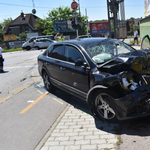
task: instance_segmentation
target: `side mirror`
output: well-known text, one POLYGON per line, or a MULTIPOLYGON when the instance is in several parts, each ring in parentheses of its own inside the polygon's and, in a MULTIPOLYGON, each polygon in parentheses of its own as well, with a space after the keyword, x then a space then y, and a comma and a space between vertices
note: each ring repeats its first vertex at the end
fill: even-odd
POLYGON ((77 59, 75 62, 75 67, 80 67, 84 64, 82 60, 81 59, 77 59))

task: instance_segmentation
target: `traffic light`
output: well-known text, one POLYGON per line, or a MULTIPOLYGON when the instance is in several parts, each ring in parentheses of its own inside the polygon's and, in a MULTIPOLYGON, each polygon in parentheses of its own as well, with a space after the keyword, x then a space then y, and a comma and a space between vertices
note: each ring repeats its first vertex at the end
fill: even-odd
POLYGON ((72 28, 76 30, 77 30, 79 26, 78 23, 77 18, 72 18, 72 28))
POLYGON ((76 28, 75 19, 76 18, 72 18, 72 28, 75 29, 76 28))

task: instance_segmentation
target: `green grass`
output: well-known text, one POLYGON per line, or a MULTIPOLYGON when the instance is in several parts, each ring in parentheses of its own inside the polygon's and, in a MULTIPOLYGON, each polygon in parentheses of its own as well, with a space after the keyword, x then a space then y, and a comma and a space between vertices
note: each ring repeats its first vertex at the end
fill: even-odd
POLYGON ((18 47, 18 48, 4 49, 3 48, 4 53, 7 52, 19 51, 23 50, 22 47, 18 47))
POLYGON ((120 135, 119 137, 118 135, 118 140, 116 144, 119 145, 121 145, 123 142, 120 135))

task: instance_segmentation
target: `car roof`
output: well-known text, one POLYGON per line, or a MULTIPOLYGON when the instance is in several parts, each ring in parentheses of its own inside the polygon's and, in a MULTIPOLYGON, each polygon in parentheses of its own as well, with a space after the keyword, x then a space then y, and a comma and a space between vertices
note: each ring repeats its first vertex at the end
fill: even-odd
MULTIPOLYGON (((88 44, 88 43, 92 43, 92 42, 100 42, 107 39, 107 38, 84 38, 84 39, 75 39, 75 40, 62 41, 62 42, 59 42, 57 44, 75 44, 76 45, 88 44)), ((56 44, 56 43, 55 43, 56 44)))

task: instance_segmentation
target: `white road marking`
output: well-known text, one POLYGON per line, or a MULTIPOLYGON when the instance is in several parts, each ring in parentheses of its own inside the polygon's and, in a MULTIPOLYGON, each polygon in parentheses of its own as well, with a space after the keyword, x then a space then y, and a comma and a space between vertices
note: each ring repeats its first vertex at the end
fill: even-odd
POLYGON ((35 100, 31 100, 27 101, 27 103, 33 103, 34 101, 35 100))

